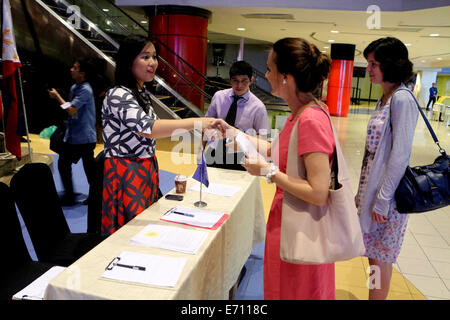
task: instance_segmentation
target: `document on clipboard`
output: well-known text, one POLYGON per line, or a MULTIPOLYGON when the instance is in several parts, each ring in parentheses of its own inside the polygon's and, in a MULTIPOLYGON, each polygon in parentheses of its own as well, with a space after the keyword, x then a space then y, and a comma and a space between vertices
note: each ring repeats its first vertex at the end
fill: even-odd
POLYGON ((129 240, 133 243, 151 247, 181 252, 191 254, 195 254, 203 243, 208 234, 206 231, 194 230, 176 227, 152 224, 148 224, 143 230, 129 240))
POLYGON ((175 287, 182 272, 187 260, 186 258, 168 257, 124 251, 117 257, 116 257, 109 263, 101 277, 108 279, 134 283, 167 287, 175 287))
POLYGON ((222 212, 216 212, 202 209, 185 207, 183 206, 178 206, 171 209, 165 213, 161 219, 162 221, 166 221, 204 228, 211 229, 215 230, 227 219, 229 215, 222 212))
POLYGON ((45 293, 47 287, 50 281, 66 269, 66 267, 54 266, 46 272, 36 279, 22 290, 13 295, 13 299, 26 300, 43 300, 45 293))

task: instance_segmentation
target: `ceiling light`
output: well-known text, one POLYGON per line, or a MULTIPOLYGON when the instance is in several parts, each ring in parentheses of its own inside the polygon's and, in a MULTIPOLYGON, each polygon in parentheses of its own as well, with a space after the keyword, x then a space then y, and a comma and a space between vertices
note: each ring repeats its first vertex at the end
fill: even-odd
POLYGON ((247 29, 240 27, 238 27, 237 30, 240 31, 244 31, 247 29))
POLYGON ((332 43, 333 42, 336 40, 328 40, 328 42, 332 43))
POLYGON ((422 63, 425 63, 427 61, 425 60, 421 60, 422 63))
POLYGON ((326 50, 323 50, 320 52, 325 53, 326 53, 326 50))
POLYGON ((405 43, 405 46, 411 46, 411 43, 405 43))
POLYGON ((327 46, 322 47, 325 49, 326 49, 330 48, 327 46))
POLYGON ((439 58, 435 58, 438 60, 442 60, 442 58, 438 57, 439 58))
POLYGON ((334 33, 339 33, 339 31, 337 30, 332 30, 329 32, 334 33))
POLYGON ((146 24, 148 22, 144 20, 140 22, 143 24, 146 24))
POLYGON ((101 9, 105 12, 109 12, 109 9, 103 8, 105 9, 101 9))
POLYGON ((431 37, 437 37, 440 35, 437 33, 433 33, 428 35, 431 37))

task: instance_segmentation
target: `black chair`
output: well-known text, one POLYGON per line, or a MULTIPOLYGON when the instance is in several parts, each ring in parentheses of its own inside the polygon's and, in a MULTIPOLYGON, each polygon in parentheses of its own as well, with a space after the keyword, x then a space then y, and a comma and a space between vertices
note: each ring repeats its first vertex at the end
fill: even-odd
POLYGON ((0 264, 0 300, 11 300, 12 296, 24 288, 52 267, 52 264, 33 261, 30 256, 24 240, 20 223, 15 206, 10 188, 5 184, 0 181, 0 196, 2 227, 2 231, 0 234, 0 243, 2 243, 2 261, 0 264))
POLYGON ((13 177, 11 181, 11 188, 14 198, 22 216, 34 246, 39 261, 54 263, 63 266, 68 266, 101 242, 105 237, 98 234, 86 233, 71 233, 61 207, 60 200, 58 196, 50 168, 45 163, 28 163, 23 166, 13 177))
POLYGON ((104 159, 104 151, 101 151, 94 160, 92 171, 92 181, 89 188, 88 209, 87 232, 94 233, 101 233, 101 220, 103 183, 104 159))

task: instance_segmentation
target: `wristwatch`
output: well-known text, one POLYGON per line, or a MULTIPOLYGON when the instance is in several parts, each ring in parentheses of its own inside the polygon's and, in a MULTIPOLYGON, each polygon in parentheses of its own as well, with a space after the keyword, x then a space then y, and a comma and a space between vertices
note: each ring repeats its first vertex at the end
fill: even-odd
POLYGON ((270 184, 272 184, 273 183, 272 178, 279 170, 279 168, 275 165, 272 163, 271 162, 268 172, 265 177, 267 182, 270 184))

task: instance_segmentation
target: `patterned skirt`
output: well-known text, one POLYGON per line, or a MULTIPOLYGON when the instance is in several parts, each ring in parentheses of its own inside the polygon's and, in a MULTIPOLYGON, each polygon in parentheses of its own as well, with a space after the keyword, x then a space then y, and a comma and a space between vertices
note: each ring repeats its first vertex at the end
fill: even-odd
POLYGON ((102 224, 101 229, 103 234, 111 234, 113 233, 160 198, 158 165, 156 156, 149 158, 136 158, 132 159, 128 158, 112 157, 105 158, 102 203, 102 224))
MULTIPOLYGON (((407 226, 408 218, 408 214, 400 214, 395 207, 388 213, 386 222, 377 226, 376 230, 370 233, 363 233, 363 238, 366 249, 365 256, 372 259, 387 263, 396 263, 398 257, 400 253, 407 226)), ((361 205, 364 200, 364 195, 367 184, 369 173, 373 163, 374 153, 366 152, 364 157, 361 171, 361 175, 358 192, 356 198, 356 203, 358 210, 358 214, 361 214, 361 205)))

